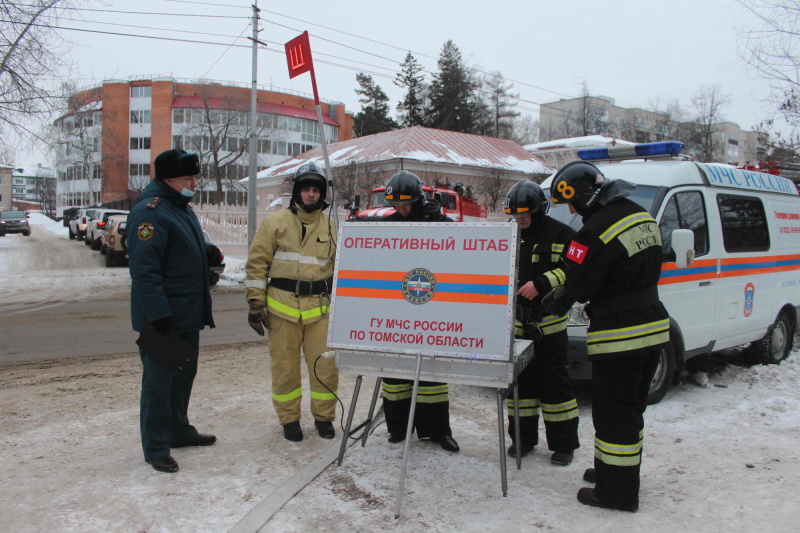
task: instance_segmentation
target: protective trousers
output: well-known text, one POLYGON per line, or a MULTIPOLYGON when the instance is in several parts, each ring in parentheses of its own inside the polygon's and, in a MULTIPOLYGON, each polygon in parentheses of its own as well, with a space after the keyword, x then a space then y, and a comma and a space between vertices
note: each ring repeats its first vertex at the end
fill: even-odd
MULTIPOLYGON (((452 436, 449 420, 449 388, 447 384, 432 382, 420 381, 419 385, 414 418, 414 425, 418 438, 423 439, 427 438, 436 440, 445 436, 452 436)), ((383 406, 389 433, 393 435, 405 435, 407 428, 413 389, 413 380, 383 378, 382 386, 383 406)))
POLYGON ((282 425, 299 420, 301 416, 301 407, 302 393, 300 359, 302 351, 305 355, 311 393, 311 411, 315 421, 331 421, 335 420, 336 397, 334 393, 338 393, 338 371, 332 358, 318 357, 327 350, 328 317, 306 325, 301 318, 297 323, 287 320, 268 312, 269 348, 272 382, 272 397, 275 410, 282 425))
MULTIPOLYGON (((579 447, 578 433, 579 415, 578 407, 573 387, 567 372, 567 360, 568 338, 566 330, 545 335, 534 344, 534 363, 524 369, 518 378, 520 419, 520 436, 523 447, 538 445, 539 408, 542 411, 549 451, 571 452, 579 447)), ((514 423, 513 396, 506 400, 510 437, 514 439, 514 423)))
MULTIPOLYGON (((188 408, 193 382, 197 372, 197 360, 192 360, 179 376, 173 377, 140 348, 139 351, 143 367, 142 384, 140 403, 140 426, 142 445, 145 458, 155 458, 169 454, 172 446, 179 445, 197 435, 197 431, 188 421, 188 408)), ((180 337, 197 351, 199 344, 199 331, 177 332, 180 337)))
POLYGON ((638 507, 639 479, 643 442, 644 413, 650 384, 658 364, 660 349, 646 354, 592 361, 592 412, 595 431, 595 453, 594 464, 598 479, 594 492, 602 502, 618 507, 638 507))

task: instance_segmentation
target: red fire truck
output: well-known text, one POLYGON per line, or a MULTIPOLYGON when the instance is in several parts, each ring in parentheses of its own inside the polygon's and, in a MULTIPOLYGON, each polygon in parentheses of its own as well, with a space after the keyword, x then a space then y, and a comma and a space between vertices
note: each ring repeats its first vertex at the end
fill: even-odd
MULTIPOLYGON (((436 199, 442 207, 445 215, 457 222, 483 220, 487 219, 487 211, 485 206, 479 204, 474 197, 474 192, 470 186, 464 187, 460 182, 451 187, 448 178, 443 181, 436 181, 433 187, 423 184, 423 190, 427 199, 436 199)), ((356 195, 353 203, 346 202, 345 207, 350 211, 349 220, 378 221, 394 213, 395 209, 385 201, 385 186, 375 187, 371 192, 369 203, 362 211, 360 207, 360 195, 356 195)))

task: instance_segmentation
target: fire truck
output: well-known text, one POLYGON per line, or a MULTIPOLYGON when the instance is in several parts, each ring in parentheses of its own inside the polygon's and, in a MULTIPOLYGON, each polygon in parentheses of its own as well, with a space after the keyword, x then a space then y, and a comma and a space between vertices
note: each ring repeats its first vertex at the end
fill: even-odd
MULTIPOLYGON (((423 191, 427 199, 434 199, 439 202, 445 215, 457 222, 484 220, 488 217, 486 207, 478 203, 470 186, 464 187, 460 182, 452 186, 446 177, 443 181, 436 180, 433 186, 423 185, 423 191)), ((360 204, 360 195, 356 195, 353 203, 347 202, 344 207, 349 211, 348 220, 371 221, 379 221, 395 212, 394 208, 385 201, 385 186, 375 187, 371 192, 368 205, 361 211, 360 204)))

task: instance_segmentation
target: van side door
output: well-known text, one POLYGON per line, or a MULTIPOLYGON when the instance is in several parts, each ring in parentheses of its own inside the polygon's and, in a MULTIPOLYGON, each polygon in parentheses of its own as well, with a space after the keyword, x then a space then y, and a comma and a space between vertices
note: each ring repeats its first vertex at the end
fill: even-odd
POLYGON ((692 350, 701 353, 710 350, 713 340, 717 287, 716 283, 718 264, 709 235, 710 230, 707 203, 709 194, 703 189, 682 189, 672 189, 665 198, 659 219, 664 251, 664 258, 659 286, 660 299, 680 329, 686 353, 690 358, 692 350), (676 268, 674 253, 671 247, 671 233, 677 229, 688 229, 694 232, 695 261, 685 269, 676 268))

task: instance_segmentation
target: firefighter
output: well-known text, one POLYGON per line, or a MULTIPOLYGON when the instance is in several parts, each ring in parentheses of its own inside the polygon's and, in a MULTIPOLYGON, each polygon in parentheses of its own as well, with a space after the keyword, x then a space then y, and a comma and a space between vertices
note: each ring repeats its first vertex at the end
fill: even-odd
POLYGON ((584 225, 570 245, 565 255, 569 268, 565 287, 556 289, 545 298, 545 306, 555 314, 571 305, 572 301, 589 302, 587 313, 590 319, 587 335, 587 353, 592 365, 592 412, 595 431, 595 467, 584 472, 584 479, 595 484, 594 488, 582 487, 576 496, 583 505, 636 512, 639 502, 639 480, 643 441, 644 414, 649 387, 662 349, 669 349, 669 316, 659 297, 657 289, 662 259, 662 241, 658 224, 646 210, 627 198, 635 186, 623 180, 608 181, 597 167, 585 161, 575 161, 560 169, 554 177, 551 187, 553 204, 569 204, 571 211, 583 217, 584 225))
MULTIPOLYGON (((453 452, 458 452, 460 448, 453 437, 449 422, 449 390, 447 384, 420 380, 414 417, 414 425, 419 439, 438 442, 443 449, 453 452)), ((396 212, 384 218, 385 221, 417 222, 453 222, 442 214, 440 205, 434 200, 425 200, 421 179, 409 171, 401 171, 390 178, 385 190, 385 200, 395 208, 396 212)), ((382 379, 382 396, 390 443, 401 442, 405 440, 413 388, 413 380, 386 378, 382 379)))
POLYGON ((335 435, 334 426, 338 372, 332 359, 319 356, 327 351, 328 316, 336 247, 333 221, 322 212, 330 205, 325 201, 328 182, 316 164, 309 162, 299 167, 292 180, 292 200, 288 208, 268 216, 259 227, 249 250, 246 268, 246 298, 249 304, 248 323, 262 337, 265 325, 269 333, 269 349, 272 380, 272 400, 286 439, 295 442, 304 440, 300 424, 302 391, 300 363, 302 350, 307 364, 311 391, 311 410, 319 437, 331 440, 335 435))
MULTIPOLYGON (((504 206, 505 213, 513 216, 521 231, 518 254, 517 336, 534 341, 535 362, 521 373, 518 380, 520 409, 520 443, 512 442, 507 454, 515 458, 518 452, 523 457, 532 452, 538 443, 539 407, 543 415, 548 447, 551 452, 551 463, 561 466, 571 465, 575 449, 579 447, 578 433, 579 413, 574 391, 567 372, 568 337, 567 332, 567 314, 551 315, 544 311, 541 299, 553 289, 564 285, 566 268, 563 257, 567 246, 577 233, 567 225, 547 216, 548 201, 539 185, 529 180, 522 180, 513 185, 507 193, 504 206)), ((514 438, 513 399, 508 399, 509 434, 514 438)))

